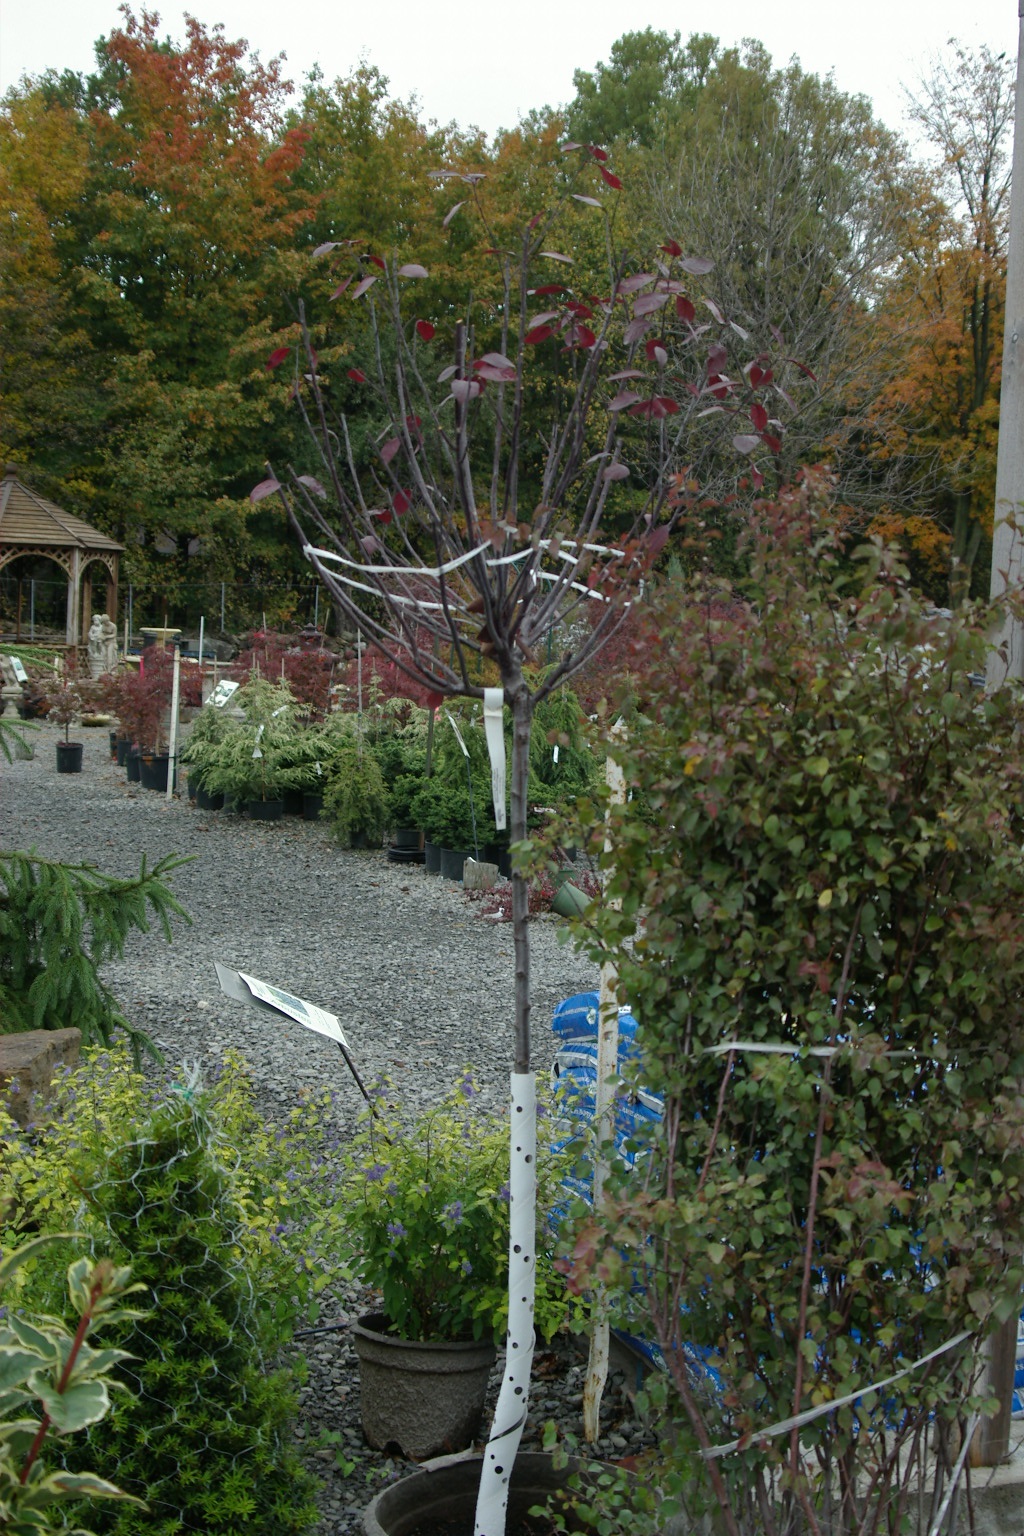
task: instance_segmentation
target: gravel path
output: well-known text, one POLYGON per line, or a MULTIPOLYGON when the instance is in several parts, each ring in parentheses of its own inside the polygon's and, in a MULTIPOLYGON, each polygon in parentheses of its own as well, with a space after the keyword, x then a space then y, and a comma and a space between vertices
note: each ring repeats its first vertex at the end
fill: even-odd
MULTIPOLYGON (((158 1039, 171 1066, 186 1060, 213 1067, 232 1048, 242 1051, 259 1085, 261 1109, 271 1119, 292 1104, 303 1087, 338 1082, 339 1115, 350 1124, 362 1102, 331 1043, 296 1026, 278 1026, 220 994, 214 959, 283 987, 338 1014, 363 1076, 389 1073, 404 1104, 412 1108, 443 1096, 458 1068, 470 1063, 482 1088, 481 1103, 505 1103, 509 1070, 513 968, 511 927, 483 920, 458 886, 426 875, 422 867, 390 865, 382 852, 339 851, 323 827, 292 818, 266 825, 226 812, 210 813, 126 783, 124 771, 110 762, 106 729, 74 732, 86 745, 81 775, 56 774, 54 744, 61 732, 44 722, 33 738, 35 758, 10 764, 0 757, 0 847, 34 848, 43 856, 94 863, 106 873, 134 874, 144 853, 151 862, 171 852, 195 857, 172 876, 172 886, 194 923, 177 925, 172 945, 157 937, 133 936, 125 961, 104 971, 127 1015, 158 1039)), ((311 1448, 310 1464, 323 1480, 321 1536, 358 1531, 358 1513, 396 1465, 364 1447, 359 1429, 358 1381, 347 1333, 342 1329, 302 1340, 310 1370, 297 1435, 309 1446, 324 1431, 340 1431, 346 1448, 338 1468, 335 1448, 311 1448)), ((567 994, 597 985, 593 967, 558 939, 558 920, 544 917, 532 925, 533 1038, 537 1070, 546 1070, 553 1053, 549 1025, 553 1005, 567 994)), ((566 1344, 539 1359, 528 1442, 550 1417, 579 1434, 580 1357, 566 1344)), ((603 1453, 620 1456, 643 1443, 627 1402, 617 1390, 606 1393, 603 1453)), ((359 1288, 342 1284, 324 1294, 324 1319, 344 1321, 365 1308, 359 1288)))

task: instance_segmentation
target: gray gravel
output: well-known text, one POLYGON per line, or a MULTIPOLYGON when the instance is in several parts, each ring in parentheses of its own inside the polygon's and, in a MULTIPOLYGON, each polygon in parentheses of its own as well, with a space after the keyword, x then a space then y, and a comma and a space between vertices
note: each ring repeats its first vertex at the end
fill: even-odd
MULTIPOLYGON (((510 1061, 513 958, 511 926, 485 921, 456 885, 426 875, 422 867, 389 865, 382 851, 339 851, 322 826, 292 818, 266 825, 232 813, 199 813, 184 797, 171 800, 131 784, 109 758, 107 730, 74 730, 86 747, 81 775, 56 774, 54 744, 60 732, 45 722, 33 736, 34 761, 0 762, 0 847, 34 848, 45 856, 93 863, 107 873, 134 874, 143 853, 152 862, 170 852, 196 856, 172 877, 173 888, 194 922, 178 925, 170 946, 157 937, 133 937, 125 960, 104 972, 129 1017, 158 1039, 171 1066, 186 1060, 214 1068, 228 1049, 239 1049, 252 1068, 266 1118, 275 1119, 305 1087, 336 1083, 341 1133, 355 1119, 361 1100, 331 1043, 296 1026, 277 1025, 220 995, 214 959, 306 997, 340 1016, 356 1063, 367 1078, 387 1071, 408 1108, 435 1101, 450 1087, 456 1069, 470 1063, 481 1087, 481 1104, 505 1102, 510 1061)), ((365 1448, 359 1428, 358 1379, 347 1333, 344 1328, 300 1341, 310 1369, 297 1434, 323 1484, 321 1536, 357 1531, 359 1513, 385 1478, 405 1467, 365 1448), (325 1430, 341 1433, 344 1449, 314 1445, 325 1430)), ((597 985, 591 964, 558 939, 558 919, 543 917, 532 924, 533 1035, 536 1066, 545 1071, 553 1053, 549 1025, 553 1005, 565 995, 597 985)), ((526 1441, 535 1444, 545 1420, 553 1418, 578 1436, 583 1367, 574 1345, 565 1341, 539 1358, 526 1441)), ((606 1393, 599 1452, 619 1458, 647 1442, 618 1386, 606 1393)), ((367 1308, 361 1288, 339 1282, 323 1298, 323 1320, 344 1322, 367 1308)))

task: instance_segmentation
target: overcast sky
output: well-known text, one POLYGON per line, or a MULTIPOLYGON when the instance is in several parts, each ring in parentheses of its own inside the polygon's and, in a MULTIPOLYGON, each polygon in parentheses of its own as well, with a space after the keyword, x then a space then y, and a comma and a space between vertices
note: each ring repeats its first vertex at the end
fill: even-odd
MULTIPOLYGON (((229 39, 244 37, 264 60, 284 52, 290 77, 298 83, 316 62, 330 79, 349 73, 363 55, 389 78, 393 96, 417 96, 424 117, 496 131, 533 107, 563 103, 571 98, 573 70, 607 58, 611 43, 626 30, 711 31, 729 45, 751 35, 765 44, 778 64, 796 55, 806 70, 833 75, 839 88, 872 96, 878 117, 894 128, 902 125, 901 83, 913 84, 950 38, 1014 55, 1017 47, 1017 0, 862 0, 789 0, 775 6, 756 0, 721 0, 717 7, 687 7, 658 0, 637 7, 601 0, 575 5, 555 0, 486 0, 475 4, 462 0, 399 0, 355 5, 326 0, 197 0, 188 9, 209 27, 222 22, 229 39)), ((48 68, 88 71, 93 64, 93 43, 120 23, 116 0, 0 0, 0 90, 48 68)), ((162 33, 182 37, 182 8, 159 7, 162 33)))

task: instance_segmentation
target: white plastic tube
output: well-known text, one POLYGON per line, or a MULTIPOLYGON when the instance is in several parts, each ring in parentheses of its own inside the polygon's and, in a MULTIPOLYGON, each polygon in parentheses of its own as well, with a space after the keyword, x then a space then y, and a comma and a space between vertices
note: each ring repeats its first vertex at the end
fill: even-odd
POLYGON ((505 1371, 484 1456, 474 1527, 475 1536, 504 1536, 510 1477, 526 1420, 535 1335, 534 1316, 536 1270, 536 1075, 531 1072, 511 1075, 509 1310, 505 1371))

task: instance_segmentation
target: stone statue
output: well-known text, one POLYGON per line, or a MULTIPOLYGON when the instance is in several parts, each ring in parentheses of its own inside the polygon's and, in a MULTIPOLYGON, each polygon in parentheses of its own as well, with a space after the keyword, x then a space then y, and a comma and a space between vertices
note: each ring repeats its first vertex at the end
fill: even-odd
POLYGON ((118 662, 117 649, 117 629, 113 621, 106 615, 93 615, 87 642, 87 655, 90 677, 94 679, 116 670, 118 662))

